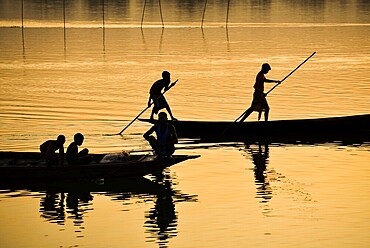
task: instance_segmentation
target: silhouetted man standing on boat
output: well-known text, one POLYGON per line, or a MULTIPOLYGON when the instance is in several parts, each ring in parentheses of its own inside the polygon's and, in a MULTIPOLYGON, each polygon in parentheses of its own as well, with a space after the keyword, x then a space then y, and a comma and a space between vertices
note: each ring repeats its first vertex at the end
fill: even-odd
POLYGON ((244 113, 242 118, 241 118, 240 122, 242 122, 254 111, 260 112, 259 113, 258 120, 260 120, 262 110, 263 111, 265 112, 265 121, 269 120, 268 119, 269 111, 270 109, 266 99, 266 95, 264 92, 264 84, 265 82, 272 83, 280 83, 280 81, 276 80, 267 79, 265 76, 271 69, 270 65, 266 63, 262 65, 261 71, 257 74, 256 79, 254 86, 255 91, 254 91, 252 104, 251 105, 244 113))
POLYGON ((150 144, 157 156, 162 157, 171 156, 175 151, 175 143, 178 143, 178 139, 176 131, 174 126, 167 122, 167 115, 164 111, 158 114, 158 122, 149 129, 143 136, 150 144), (156 138, 151 134, 156 133, 156 138))
POLYGON ((158 114, 159 110, 165 108, 171 117, 172 120, 177 120, 173 115, 169 106, 163 94, 162 90, 167 91, 170 87, 170 80, 171 82, 170 73, 167 71, 163 71, 162 74, 162 79, 159 80, 154 83, 153 84, 150 90, 150 94, 148 102, 148 106, 150 106, 151 102, 150 104, 151 99, 153 100, 154 106, 151 113, 150 119, 153 119, 154 114, 158 114))

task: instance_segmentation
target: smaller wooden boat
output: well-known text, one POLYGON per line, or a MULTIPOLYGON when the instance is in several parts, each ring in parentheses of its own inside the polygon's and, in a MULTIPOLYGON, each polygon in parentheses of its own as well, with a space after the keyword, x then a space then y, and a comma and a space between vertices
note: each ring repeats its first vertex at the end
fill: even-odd
POLYGON ((173 155, 172 157, 160 158, 153 155, 137 155, 117 154, 113 155, 101 154, 93 154, 94 161, 86 165, 76 165, 72 166, 64 165, 57 165, 47 166, 40 153, 32 152, 0 152, 0 179, 14 180, 23 179, 40 179, 57 180, 62 179, 85 178, 91 179, 100 178, 127 177, 141 177, 145 175, 155 173, 173 165, 189 159, 199 158, 199 155, 173 155))
MULTIPOLYGON (((317 143, 337 141, 354 142, 363 142, 370 141, 370 114, 359 115, 336 117, 327 118, 307 119, 264 121, 242 122, 218 121, 170 121, 175 127, 179 138, 194 138, 209 142, 238 141, 248 142, 261 141, 283 143, 294 143, 298 142, 317 143)), ((141 121, 154 123, 156 122, 148 119, 138 119, 141 121)))

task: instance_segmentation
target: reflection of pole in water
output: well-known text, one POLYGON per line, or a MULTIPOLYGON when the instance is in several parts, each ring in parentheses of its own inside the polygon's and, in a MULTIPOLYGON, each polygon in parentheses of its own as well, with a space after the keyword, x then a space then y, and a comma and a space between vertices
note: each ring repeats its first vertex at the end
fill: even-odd
POLYGON ((159 49, 159 53, 161 53, 162 48, 163 36, 164 32, 164 28, 162 28, 160 40, 159 49))
POLYGON ((226 34, 227 44, 227 51, 230 52, 230 45, 229 38, 228 27, 226 26, 225 30, 226 34))
POLYGON ((144 32, 142 28, 139 30, 141 30, 142 40, 145 50, 147 50, 146 42, 144 32))
POLYGON ((208 52, 208 47, 205 35, 203 28, 201 28, 202 36, 203 43, 207 52, 208 52))

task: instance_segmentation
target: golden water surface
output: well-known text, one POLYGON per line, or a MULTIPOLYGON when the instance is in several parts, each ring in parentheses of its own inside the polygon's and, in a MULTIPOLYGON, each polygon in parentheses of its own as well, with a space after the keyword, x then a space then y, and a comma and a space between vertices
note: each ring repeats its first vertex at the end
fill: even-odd
MULTIPOLYGON (((170 70, 172 79, 180 81, 165 95, 175 116, 181 120, 235 120, 250 104, 255 76, 262 63, 268 62, 272 68, 266 78, 282 79, 315 51, 314 56, 268 96, 271 120, 313 118, 361 114, 369 114, 370 102, 369 70, 370 66, 370 4, 366 1, 312 1, 308 3, 292 1, 229 1, 229 18, 226 24, 228 1, 190 1, 161 1, 164 29, 157 1, 147 1, 142 30, 141 24, 144 1, 56 1, 52 2, 24 0, 23 23, 22 29, 22 1, 0 1, 0 151, 37 151, 42 142, 63 133, 67 137, 66 146, 71 142, 74 133, 80 132, 85 135, 84 147, 95 153, 150 149, 142 134, 151 126, 137 121, 120 136, 116 135, 147 106, 149 88, 153 82, 159 79, 163 70, 170 70), (201 23, 204 6, 206 10, 202 29, 201 23)), ((200 154, 200 158, 176 165, 165 171, 164 179, 149 178, 166 188, 165 195, 151 192, 152 185, 141 191, 130 190, 119 192, 92 190, 76 196, 71 192, 50 192, 48 188, 30 189, 25 186, 16 189, 2 188, 0 192, 0 247, 298 247, 367 247, 370 242, 370 162, 369 144, 347 146, 340 144, 297 145, 277 144, 248 146, 242 143, 214 144, 196 144, 188 140, 180 140, 176 154, 200 154)), ((256 120, 257 114, 252 114, 248 120, 256 120)), ((149 118, 149 110, 141 117, 149 118)), ((274 85, 266 85, 267 90, 274 85)))

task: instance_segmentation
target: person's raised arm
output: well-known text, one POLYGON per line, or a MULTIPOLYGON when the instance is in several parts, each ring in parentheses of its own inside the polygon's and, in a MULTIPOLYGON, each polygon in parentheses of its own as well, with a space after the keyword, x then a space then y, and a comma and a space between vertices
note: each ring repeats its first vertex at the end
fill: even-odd
POLYGON ((170 80, 167 80, 169 81, 165 84, 163 89, 165 90, 163 91, 162 94, 167 91, 170 87, 170 80))

